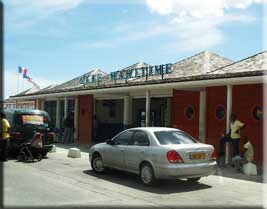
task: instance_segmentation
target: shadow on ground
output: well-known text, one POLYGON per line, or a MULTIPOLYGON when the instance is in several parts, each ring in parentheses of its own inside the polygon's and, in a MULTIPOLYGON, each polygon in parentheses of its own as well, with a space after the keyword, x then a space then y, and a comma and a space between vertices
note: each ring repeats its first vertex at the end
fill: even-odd
POLYGON ((229 165, 228 165, 224 167, 218 167, 217 170, 216 174, 213 175, 215 175, 224 177, 237 179, 242 180, 250 181, 254 182, 263 183, 263 177, 262 172, 259 168, 258 171, 258 175, 256 176, 252 176, 246 175, 243 173, 238 172, 237 170, 229 165))
POLYGON ((153 193, 160 194, 182 193, 211 188, 211 186, 204 184, 201 183, 201 179, 199 183, 193 183, 189 182, 186 180, 163 180, 159 181, 157 185, 153 187, 144 186, 141 181, 137 175, 125 172, 113 170, 109 170, 108 173, 104 174, 97 174, 93 172, 95 171, 89 170, 85 170, 84 173, 88 175, 96 177, 110 182, 140 190, 153 193))
POLYGON ((16 156, 10 156, 9 155, 8 160, 16 161, 14 162, 21 163, 37 163, 47 159, 49 158, 47 156, 43 156, 41 160, 37 160, 37 158, 34 158, 34 160, 28 159, 21 159, 16 156))

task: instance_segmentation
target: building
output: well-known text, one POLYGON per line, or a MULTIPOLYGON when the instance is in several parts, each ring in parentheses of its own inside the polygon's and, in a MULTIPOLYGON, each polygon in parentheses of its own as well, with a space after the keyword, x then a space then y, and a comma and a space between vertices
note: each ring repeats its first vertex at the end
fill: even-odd
POLYGON ((143 62, 139 62, 123 69, 108 74, 100 70, 95 70, 59 85, 46 89, 42 89, 33 93, 16 95, 11 97, 15 101, 35 100, 36 108, 45 110, 50 113, 54 126, 60 128, 64 117, 72 110, 75 114, 75 142, 82 144, 104 141, 125 128, 140 126, 169 126, 181 129, 203 142, 211 144, 217 148, 222 134, 229 131, 230 115, 233 112, 237 114, 239 119, 246 124, 246 128, 242 131, 242 135, 248 136, 255 148, 255 159, 261 163, 263 159, 263 112, 267 110, 263 108, 263 91, 265 75, 267 68, 267 52, 262 52, 252 56, 236 62, 211 52, 205 51, 175 63, 153 66, 143 62))

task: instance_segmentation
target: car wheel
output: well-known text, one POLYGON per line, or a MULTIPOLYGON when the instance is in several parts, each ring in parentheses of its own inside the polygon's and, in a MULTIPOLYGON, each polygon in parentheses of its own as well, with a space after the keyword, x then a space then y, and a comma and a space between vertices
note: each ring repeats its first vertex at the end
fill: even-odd
POLYGON ((94 154, 91 162, 91 166, 94 172, 99 173, 104 173, 105 171, 104 163, 103 162, 102 157, 98 154, 94 154))
POLYGON ((196 183, 202 178, 199 177, 197 178, 188 178, 187 180, 192 183, 196 183))
POLYGON ((155 179, 154 171, 151 165, 147 163, 146 163, 142 165, 140 171, 140 177, 143 184, 147 186, 154 186, 157 182, 156 177, 155 179))

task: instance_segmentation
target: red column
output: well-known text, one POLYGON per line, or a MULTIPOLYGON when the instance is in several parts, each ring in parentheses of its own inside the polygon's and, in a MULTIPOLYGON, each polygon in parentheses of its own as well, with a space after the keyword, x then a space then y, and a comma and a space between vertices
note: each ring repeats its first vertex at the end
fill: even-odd
POLYGON ((92 142, 93 122, 93 96, 91 95, 85 95, 83 96, 78 96, 78 141, 79 144, 88 144, 92 142))

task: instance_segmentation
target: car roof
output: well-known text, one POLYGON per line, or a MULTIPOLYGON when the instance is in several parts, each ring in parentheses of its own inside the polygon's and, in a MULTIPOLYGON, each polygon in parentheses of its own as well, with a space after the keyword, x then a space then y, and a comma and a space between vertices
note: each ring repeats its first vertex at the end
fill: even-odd
POLYGON ((27 113, 25 114, 29 113, 42 114, 47 114, 47 112, 42 110, 32 109, 22 109, 10 108, 6 108, 8 109, 4 109, 4 113, 10 113, 8 114, 12 113, 10 114, 17 113, 22 113, 20 114, 27 113))
POLYGON ((127 129, 129 130, 141 130, 150 132, 163 131, 180 131, 180 130, 175 128, 161 127, 139 127, 135 128, 127 129))

